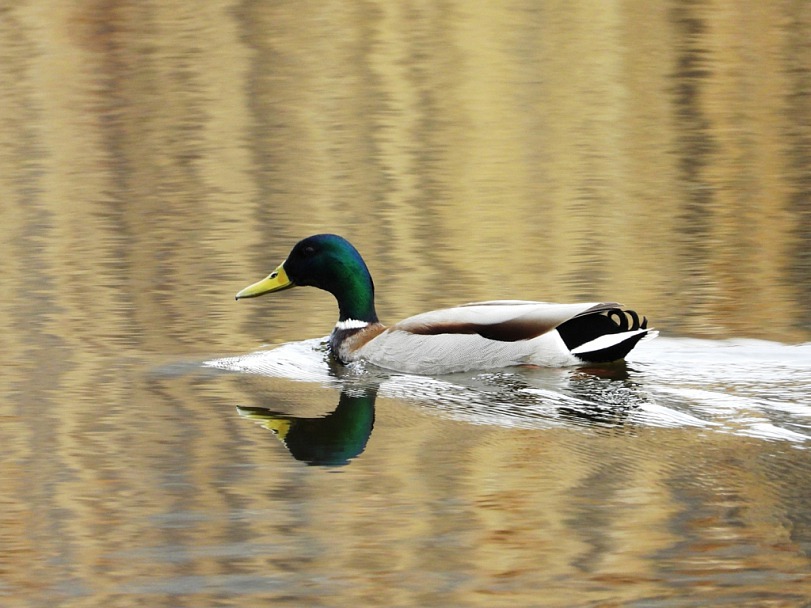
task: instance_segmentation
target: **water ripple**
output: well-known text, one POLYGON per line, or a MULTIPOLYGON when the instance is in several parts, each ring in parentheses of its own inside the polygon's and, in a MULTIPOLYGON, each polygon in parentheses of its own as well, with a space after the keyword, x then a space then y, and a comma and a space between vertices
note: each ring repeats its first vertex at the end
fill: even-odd
POLYGON ((506 427, 539 428, 566 425, 632 425, 656 427, 694 427, 742 436, 801 444, 810 440, 808 390, 811 380, 811 344, 792 346, 757 340, 716 341, 688 339, 660 338, 641 350, 633 362, 590 368, 545 369, 537 368, 512 368, 488 372, 432 377, 393 374, 361 363, 343 367, 330 362, 324 339, 289 343, 273 349, 205 362, 206 366, 227 371, 277 377, 344 389, 364 385, 376 385, 379 395, 414 403, 431 412, 470 423, 506 427))

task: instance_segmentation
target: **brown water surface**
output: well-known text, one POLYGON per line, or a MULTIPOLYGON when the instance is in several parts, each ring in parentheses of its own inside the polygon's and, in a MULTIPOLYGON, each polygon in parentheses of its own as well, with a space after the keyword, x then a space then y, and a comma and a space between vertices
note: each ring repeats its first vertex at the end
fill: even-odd
POLYGON ((373 2, 45 2, 14 2, 0 9, 0 364, 0 606, 233 606, 804 606, 811 600, 811 49, 811 4, 803 2, 373 2), (428 309, 479 299, 619 300, 645 313, 664 336, 639 348, 626 366, 586 370, 512 370, 424 379, 329 367, 320 341, 336 320, 335 302, 325 293, 301 289, 236 304, 234 292, 271 271, 300 237, 325 231, 343 234, 360 248, 376 280, 379 313, 388 322, 428 309), (260 346, 295 343, 246 357, 260 346))

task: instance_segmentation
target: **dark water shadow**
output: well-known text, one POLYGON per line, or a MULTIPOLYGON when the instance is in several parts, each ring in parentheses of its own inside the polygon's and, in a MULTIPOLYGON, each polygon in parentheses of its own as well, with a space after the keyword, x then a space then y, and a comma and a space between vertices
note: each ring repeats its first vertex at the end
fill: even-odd
POLYGON ((448 409, 457 412, 465 411, 476 419, 498 424, 500 420, 512 425, 539 428, 564 425, 611 427, 620 427, 631 423, 633 415, 648 399, 646 392, 634 379, 634 371, 624 361, 605 364, 562 369, 529 367, 513 368, 477 375, 467 379, 454 378, 454 387, 448 387, 446 395, 437 400, 448 409), (459 386, 471 389, 457 394, 459 386))

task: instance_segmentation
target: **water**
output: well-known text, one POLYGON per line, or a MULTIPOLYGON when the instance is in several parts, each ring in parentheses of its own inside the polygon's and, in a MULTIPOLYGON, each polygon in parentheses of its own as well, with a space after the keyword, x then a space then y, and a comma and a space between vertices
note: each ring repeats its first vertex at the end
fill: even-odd
MULTIPOLYGON (((567 371, 524 368, 433 378, 393 375, 360 366, 334 368, 325 360, 322 340, 312 340, 204 363, 213 372, 193 371, 208 387, 234 386, 221 406, 240 407, 242 448, 251 464, 226 485, 231 490, 255 483, 264 495, 250 503, 267 509, 245 515, 252 526, 267 518, 276 540, 251 548, 278 564, 303 561, 276 584, 297 587, 296 603, 338 594, 336 601, 448 605, 473 603, 471 597, 503 596, 519 604, 539 605, 579 605, 609 600, 649 605, 745 603, 752 600, 801 605, 808 592, 807 559, 811 541, 804 479, 809 473, 807 385, 811 370, 808 347, 744 340, 715 341, 662 338, 643 347, 627 364, 567 371), (298 591, 303 575, 310 591, 298 591), (274 429, 286 438, 287 446, 274 437, 274 429)), ((262 578, 252 593, 278 598, 262 578)), ((165 381, 190 373, 170 368, 165 381)), ((228 581, 209 583, 228 594, 228 581)))
POLYGON ((809 9, 796 1, 723 7, 709 2, 596 4, 500 3, 477 8, 464 3, 207 3, 150 2, 102 4, 18 3, 0 11, 0 332, 0 606, 233 606, 807 606, 811 600, 811 327, 808 151, 809 9), (663 335, 640 345, 626 363, 574 369, 515 368, 437 377, 417 377, 328 363, 322 339, 336 320, 335 304, 327 294, 304 288, 235 303, 234 293, 274 269, 298 238, 325 230, 342 234, 359 246, 375 278, 378 312, 386 323, 426 310, 473 300, 512 298, 563 301, 618 300, 646 314, 663 335))

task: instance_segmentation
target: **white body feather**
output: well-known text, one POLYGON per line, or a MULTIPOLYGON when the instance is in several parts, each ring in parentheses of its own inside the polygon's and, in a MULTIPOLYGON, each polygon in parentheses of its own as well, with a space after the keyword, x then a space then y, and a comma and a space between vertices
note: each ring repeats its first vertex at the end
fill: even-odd
POLYGON ((557 332, 553 330, 530 340, 507 342, 491 340, 475 334, 453 334, 421 335, 399 330, 395 326, 386 330, 355 352, 353 358, 366 360, 380 367, 406 373, 421 374, 442 374, 484 369, 491 369, 524 364, 555 367, 575 365, 583 362, 570 353, 557 332))

